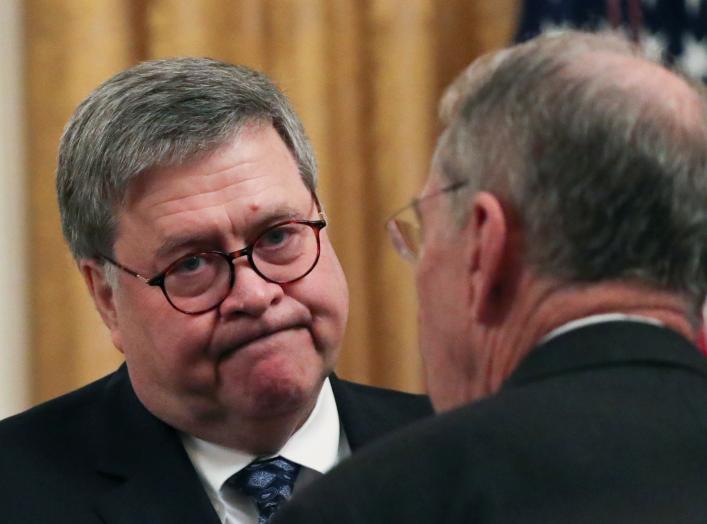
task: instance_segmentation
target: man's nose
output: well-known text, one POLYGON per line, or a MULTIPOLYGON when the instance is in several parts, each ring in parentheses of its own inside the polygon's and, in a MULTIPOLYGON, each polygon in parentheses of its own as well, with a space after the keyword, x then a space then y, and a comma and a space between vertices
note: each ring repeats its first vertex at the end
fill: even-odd
POLYGON ((220 314, 224 316, 243 314, 256 317, 261 315, 271 306, 279 302, 284 295, 281 285, 267 281, 252 268, 245 258, 235 260, 234 267, 234 283, 229 293, 219 307, 220 314))

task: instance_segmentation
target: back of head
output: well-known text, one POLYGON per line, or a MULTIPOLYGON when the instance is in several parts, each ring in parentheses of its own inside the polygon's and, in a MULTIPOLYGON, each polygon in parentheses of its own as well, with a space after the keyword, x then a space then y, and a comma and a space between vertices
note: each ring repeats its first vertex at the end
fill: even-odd
MULTIPOLYGON (((689 299, 698 311, 707 292, 707 101, 703 89, 641 57, 630 43, 615 35, 572 32, 544 36, 484 58, 472 65, 448 91, 441 110, 449 125, 441 138, 435 160, 437 170, 452 182, 466 180, 470 191, 487 190, 497 195, 519 220, 523 233, 524 261, 539 274, 578 284, 611 281, 635 282, 679 294, 689 299)), ((456 213, 464 220, 469 197, 468 191, 453 195, 456 213)))
POLYGON ((204 58, 175 58, 145 62, 116 75, 97 88, 76 110, 68 124, 61 140, 57 173, 57 190, 64 234, 75 258, 92 258, 98 254, 111 255, 117 210, 131 181, 149 168, 175 165, 211 152, 232 139, 245 124, 263 122, 273 125, 295 158, 305 185, 313 191, 316 183, 316 166, 312 150, 300 122, 286 98, 265 75, 246 68, 204 58))

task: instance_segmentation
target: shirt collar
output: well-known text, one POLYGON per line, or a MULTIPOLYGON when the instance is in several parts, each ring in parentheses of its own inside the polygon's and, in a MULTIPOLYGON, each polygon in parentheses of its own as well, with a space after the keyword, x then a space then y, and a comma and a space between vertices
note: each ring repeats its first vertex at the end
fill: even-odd
MULTIPOLYGON (((290 438, 275 456, 279 455, 310 469, 324 473, 334 466, 338 459, 340 444, 340 426, 337 407, 328 377, 322 385, 315 407, 305 422, 290 438)), ((203 482, 212 493, 218 493, 225 481, 257 458, 263 458, 241 451, 216 444, 182 433, 181 438, 186 451, 203 482)))
POLYGON ((605 313, 592 315, 573 320, 559 326, 551 331, 542 338, 538 344, 542 344, 564 333, 589 325, 605 322, 628 321, 641 322, 658 326, 662 326, 661 322, 654 318, 638 315, 631 315, 620 313, 605 313))

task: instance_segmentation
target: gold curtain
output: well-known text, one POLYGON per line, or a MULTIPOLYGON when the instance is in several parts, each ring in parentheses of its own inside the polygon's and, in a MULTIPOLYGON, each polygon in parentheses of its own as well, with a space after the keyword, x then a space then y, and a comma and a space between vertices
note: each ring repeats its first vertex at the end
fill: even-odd
POLYGON ((177 55, 208 56, 253 67, 268 73, 292 99, 314 144, 320 167, 320 193, 331 221, 330 233, 352 289, 350 319, 338 372, 344 377, 367 383, 414 391, 422 390, 419 358, 416 351, 415 300, 412 272, 389 248, 383 225, 386 216, 415 194, 424 179, 437 130, 436 103, 443 87, 476 55, 509 42, 515 26, 519 0, 29 0, 25 1, 28 144, 31 287, 31 319, 34 401, 44 400, 77 387, 114 369, 121 360, 101 323, 61 237, 54 188, 56 148, 63 126, 76 105, 98 84, 115 73, 142 60, 177 55))

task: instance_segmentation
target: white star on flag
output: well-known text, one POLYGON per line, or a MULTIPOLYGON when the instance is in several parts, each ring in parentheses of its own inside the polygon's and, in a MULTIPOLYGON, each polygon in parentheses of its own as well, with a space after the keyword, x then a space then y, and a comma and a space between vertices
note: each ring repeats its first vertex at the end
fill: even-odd
POLYGON ((696 17, 699 13, 701 2, 703 0, 685 0, 686 11, 691 15, 696 17))
POLYGON ((707 43, 696 39, 693 35, 687 34, 683 36, 683 53, 678 60, 678 64, 690 75, 698 78, 707 76, 707 43))
POLYGON ((665 36, 659 32, 652 33, 650 32, 642 32, 640 41, 646 55, 652 59, 658 61, 663 61, 667 45, 667 40, 665 36))

